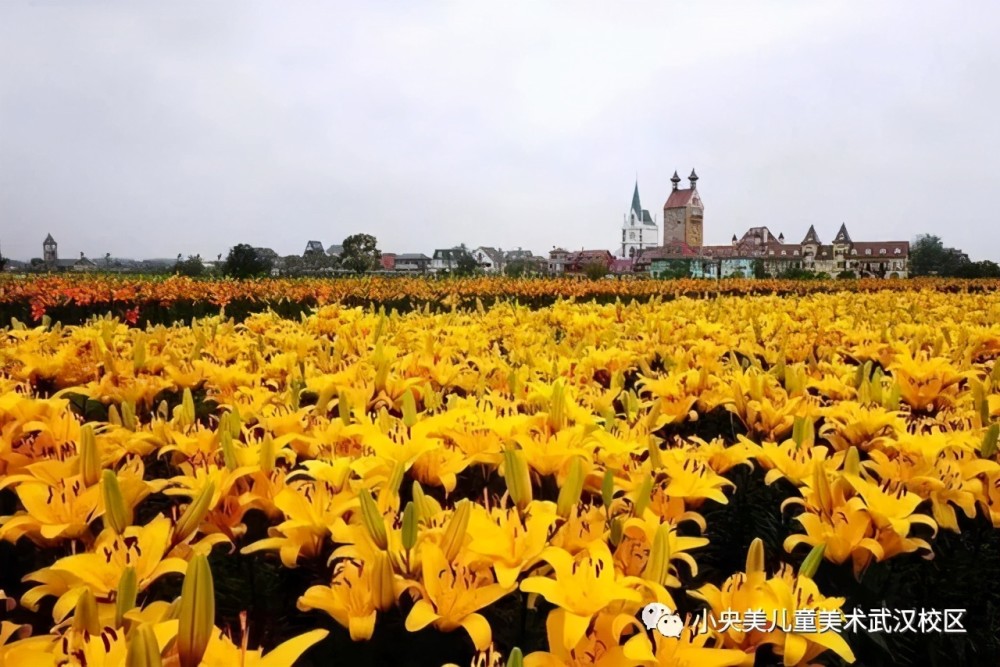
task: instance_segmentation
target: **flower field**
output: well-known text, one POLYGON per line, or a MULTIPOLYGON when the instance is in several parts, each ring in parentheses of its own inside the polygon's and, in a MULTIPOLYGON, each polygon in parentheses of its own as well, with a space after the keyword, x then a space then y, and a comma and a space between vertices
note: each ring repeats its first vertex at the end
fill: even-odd
POLYGON ((525 280, 424 281, 416 279, 226 282, 50 278, 0 281, 0 310, 16 319, 0 337, 0 666, 466 665, 505 666, 1000 664, 1000 294, 992 284, 935 281, 790 283, 525 280), (850 625, 847 619, 885 609, 915 611, 910 627, 850 625), (643 621, 650 602, 678 611, 685 625, 664 634, 643 621), (922 610, 963 610, 962 632, 929 625, 922 610), (273 310, 231 316, 234 302, 263 304, 273 310), (180 302, 204 306, 193 320, 169 309, 180 302), (743 625, 716 622, 735 610, 743 625))

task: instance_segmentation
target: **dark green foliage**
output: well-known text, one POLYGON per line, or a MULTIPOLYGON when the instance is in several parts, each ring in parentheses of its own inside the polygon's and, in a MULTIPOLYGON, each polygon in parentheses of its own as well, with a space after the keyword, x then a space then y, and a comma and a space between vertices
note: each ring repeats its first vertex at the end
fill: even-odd
POLYGON ((239 244, 230 249, 223 267, 223 273, 229 277, 243 279, 265 276, 270 273, 272 266, 271 260, 257 252, 252 246, 245 244, 239 244))
POLYGON ((381 254, 377 247, 377 240, 374 236, 367 234, 356 234, 346 237, 342 244, 342 252, 340 256, 340 264, 343 269, 359 273, 376 270, 380 267, 381 254))
POLYGON ((179 256, 177 261, 174 266, 173 273, 190 277, 199 277, 206 274, 206 270, 199 255, 190 256, 184 261, 179 256))
POLYGON ((607 265, 602 262, 591 262, 586 264, 582 267, 584 275, 591 280, 598 280, 603 278, 608 275, 609 271, 607 265))

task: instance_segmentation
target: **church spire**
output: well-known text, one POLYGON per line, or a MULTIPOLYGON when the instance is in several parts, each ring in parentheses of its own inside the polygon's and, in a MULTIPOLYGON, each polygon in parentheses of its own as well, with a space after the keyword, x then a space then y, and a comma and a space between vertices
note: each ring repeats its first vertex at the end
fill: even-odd
POLYGON ((696 185, 698 178, 694 168, 693 168, 691 173, 689 177, 690 187, 692 190, 696 189, 696 185))
POLYGON ((632 199, 631 207, 631 211, 635 214, 636 218, 641 221, 642 217, 642 209, 641 207, 638 189, 637 181, 636 179, 635 187, 632 199))
POLYGON ((676 170, 675 171, 671 179, 670 179, 673 185, 672 190, 678 190, 681 179, 678 174, 676 170))

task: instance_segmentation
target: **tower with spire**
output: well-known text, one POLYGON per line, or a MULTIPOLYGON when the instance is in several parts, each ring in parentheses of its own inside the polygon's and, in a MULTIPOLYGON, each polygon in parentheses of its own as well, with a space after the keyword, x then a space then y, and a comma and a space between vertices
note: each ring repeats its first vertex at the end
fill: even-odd
POLYGON ((659 228, 656 222, 647 210, 642 208, 638 189, 638 184, 636 179, 630 208, 624 217, 622 229, 621 244, 617 254, 621 258, 632 258, 638 255, 642 250, 659 246, 659 228))
POLYGON ((57 244, 50 233, 49 233, 43 241, 43 262, 50 267, 54 267, 58 261, 57 244))
POLYGON ((698 174, 692 169, 689 179, 689 188, 683 190, 679 186, 681 179, 676 170, 671 178, 672 186, 671 192, 664 206, 663 227, 663 246, 682 243, 692 248, 700 248, 703 244, 703 223, 704 207, 697 189, 698 174))

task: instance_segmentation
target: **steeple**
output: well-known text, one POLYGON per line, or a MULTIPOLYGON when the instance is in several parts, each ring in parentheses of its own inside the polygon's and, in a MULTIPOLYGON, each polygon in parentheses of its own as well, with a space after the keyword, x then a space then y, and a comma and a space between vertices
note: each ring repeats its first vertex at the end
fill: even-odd
POLYGON ((820 245, 820 241, 813 225, 811 225, 808 230, 806 235, 801 244, 801 245, 805 245, 810 244, 820 245))
POLYGON ((678 189, 681 179, 678 174, 676 170, 675 171, 671 179, 670 179, 673 185, 672 189, 676 191, 678 189))
POLYGON ((842 224, 835 238, 835 243, 842 244, 848 244, 852 243, 851 238, 846 228, 846 223, 842 223, 842 224))
POLYGON ((689 177, 690 187, 692 190, 696 189, 696 185, 697 183, 698 177, 694 168, 693 168, 691 173, 689 177))
POLYGON ((637 220, 642 221, 642 210, 639 195, 637 182, 636 180, 631 206, 631 210, 634 214, 637 220))

